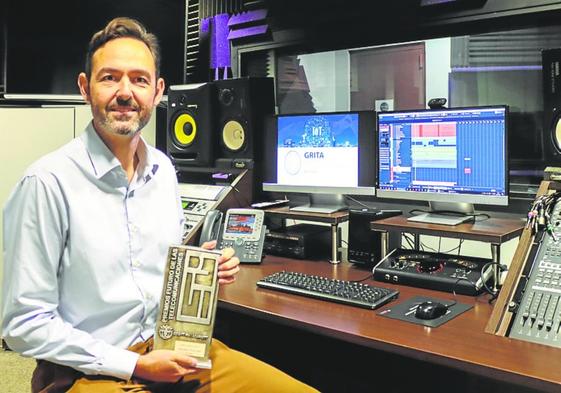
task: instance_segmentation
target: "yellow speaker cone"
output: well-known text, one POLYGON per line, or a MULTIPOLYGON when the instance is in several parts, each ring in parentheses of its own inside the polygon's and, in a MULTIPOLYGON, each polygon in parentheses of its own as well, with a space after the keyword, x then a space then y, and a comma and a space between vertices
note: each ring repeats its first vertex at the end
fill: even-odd
POLYGON ((558 118, 556 121, 555 127, 554 140, 555 146, 558 150, 561 149, 561 120, 558 118))
POLYGON ((245 132, 243 126, 239 122, 234 120, 230 120, 224 125, 222 133, 222 137, 224 145, 231 151, 236 151, 240 150, 243 146, 245 141, 245 132))
POLYGON ((187 146, 193 143, 197 133, 197 127, 195 119, 189 114, 183 113, 176 118, 173 129, 174 135, 177 142, 182 145, 187 146))

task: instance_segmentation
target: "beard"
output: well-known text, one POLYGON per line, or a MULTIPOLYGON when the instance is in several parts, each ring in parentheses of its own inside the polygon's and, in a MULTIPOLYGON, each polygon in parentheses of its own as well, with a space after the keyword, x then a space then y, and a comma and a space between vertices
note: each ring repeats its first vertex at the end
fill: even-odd
POLYGON ((117 102, 113 103, 102 109, 98 107, 93 109, 96 114, 100 124, 106 132, 117 135, 126 136, 133 136, 142 130, 146 125, 150 119, 151 111, 147 108, 142 108, 138 105, 130 100, 125 101, 117 100, 117 102), (131 111, 124 113, 115 110, 118 109, 128 109, 131 111))

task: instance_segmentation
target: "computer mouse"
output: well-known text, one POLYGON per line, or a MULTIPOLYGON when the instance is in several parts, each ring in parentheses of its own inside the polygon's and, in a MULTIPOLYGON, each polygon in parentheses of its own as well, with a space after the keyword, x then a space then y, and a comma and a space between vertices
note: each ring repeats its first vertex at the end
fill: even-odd
POLYGON ((419 304, 416 309, 415 313, 415 317, 419 319, 428 320, 435 319, 445 314, 448 310, 448 306, 438 302, 426 301, 419 304))

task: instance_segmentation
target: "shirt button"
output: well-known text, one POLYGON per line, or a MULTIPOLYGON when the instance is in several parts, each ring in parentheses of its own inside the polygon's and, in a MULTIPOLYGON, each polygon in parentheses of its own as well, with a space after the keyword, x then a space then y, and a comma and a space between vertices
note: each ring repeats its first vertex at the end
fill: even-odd
POLYGON ((140 261, 136 260, 135 259, 132 263, 133 267, 140 267, 141 265, 140 261))

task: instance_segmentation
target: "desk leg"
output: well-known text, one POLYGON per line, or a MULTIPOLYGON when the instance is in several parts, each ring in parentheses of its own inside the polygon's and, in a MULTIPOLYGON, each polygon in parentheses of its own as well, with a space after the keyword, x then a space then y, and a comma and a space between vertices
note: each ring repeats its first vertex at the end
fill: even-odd
POLYGON ((493 286, 493 290, 496 291, 498 290, 500 283, 500 275, 501 269, 499 268, 500 260, 500 244, 491 243, 491 247, 492 261, 494 263, 492 267, 493 269, 493 279, 494 281, 493 286))
POLYGON ((381 233, 380 231, 381 237, 381 259, 385 258, 389 251, 389 233, 386 231, 382 231, 381 233))
POLYGON ((341 262, 338 257, 338 224, 332 224, 331 227, 332 240, 331 238, 332 246, 332 253, 330 263, 335 264, 337 264, 341 262))
POLYGON ((417 233, 415 233, 413 234, 414 238, 414 246, 415 250, 419 251, 420 249, 420 235, 417 233))

